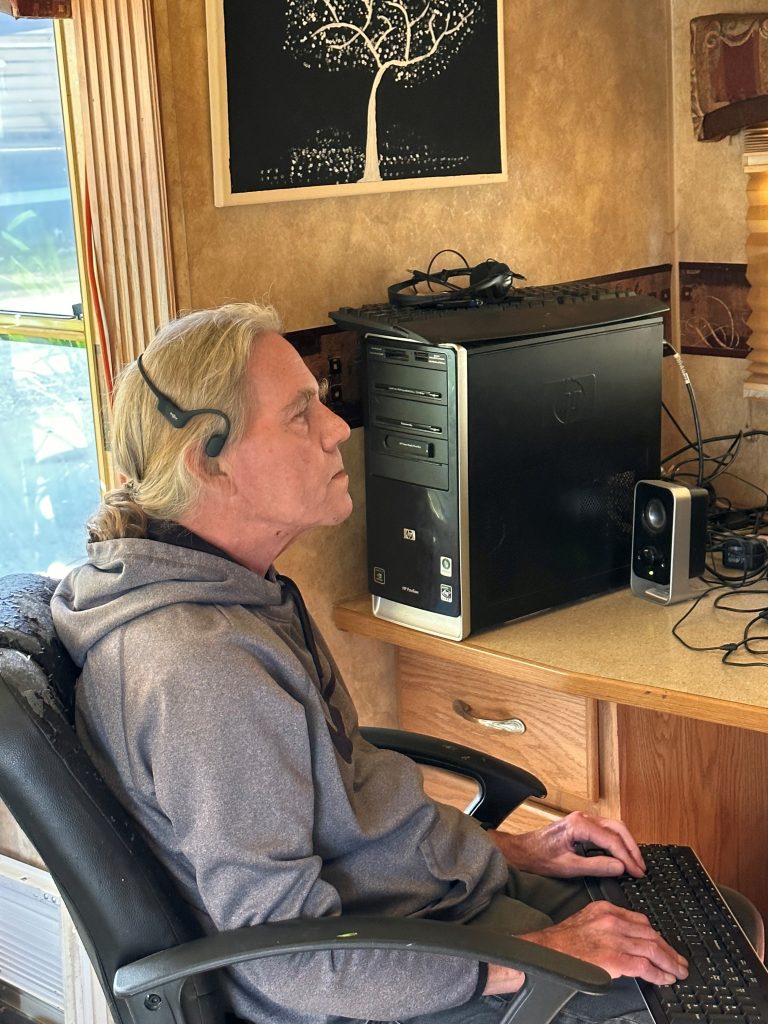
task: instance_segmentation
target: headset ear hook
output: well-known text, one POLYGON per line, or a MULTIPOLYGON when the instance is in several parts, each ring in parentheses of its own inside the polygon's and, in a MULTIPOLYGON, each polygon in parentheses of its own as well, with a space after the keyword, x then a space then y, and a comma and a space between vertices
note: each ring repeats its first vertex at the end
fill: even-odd
POLYGON ((221 432, 211 435, 206 442, 204 451, 210 457, 218 457, 230 433, 231 423, 227 414, 217 408, 200 408, 188 410, 180 407, 154 384, 143 365, 143 353, 137 358, 137 365, 141 376, 157 400, 157 408, 161 415, 175 428, 184 428, 192 418, 199 415, 208 414, 220 417, 224 422, 224 428, 221 432))

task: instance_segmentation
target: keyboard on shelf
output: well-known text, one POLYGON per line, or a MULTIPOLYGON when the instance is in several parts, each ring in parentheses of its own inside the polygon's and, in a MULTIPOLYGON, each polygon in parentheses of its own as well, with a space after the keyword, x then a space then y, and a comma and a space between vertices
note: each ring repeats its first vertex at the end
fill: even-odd
POLYGON ((647 875, 640 880, 624 875, 621 879, 587 878, 586 883, 592 899, 606 899, 613 903, 645 914, 664 938, 689 961, 688 978, 670 986, 655 986, 642 981, 637 982, 656 1024, 768 1024, 768 973, 695 853, 685 846, 647 844, 640 847, 647 866, 647 875))
POLYGON ((649 296, 639 295, 628 289, 595 285, 588 282, 569 282, 561 284, 513 289, 503 302, 492 303, 474 299, 459 299, 437 296, 433 307, 398 306, 387 303, 367 304, 360 307, 342 307, 329 314, 342 330, 357 331, 365 336, 398 338, 417 342, 438 343, 445 341, 469 342, 550 333, 559 329, 568 330, 578 326, 617 322, 664 312, 669 306, 649 296))

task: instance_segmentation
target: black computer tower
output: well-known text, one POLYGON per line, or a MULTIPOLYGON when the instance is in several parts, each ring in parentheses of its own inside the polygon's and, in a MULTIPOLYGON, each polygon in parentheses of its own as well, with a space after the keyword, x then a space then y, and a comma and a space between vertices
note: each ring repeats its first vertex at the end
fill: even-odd
POLYGON ((366 481, 368 569, 375 614, 452 640, 505 621, 629 583, 634 486, 637 480, 659 476, 663 324, 660 303, 635 297, 623 320, 621 302, 613 302, 610 322, 581 324, 578 305, 550 331, 545 317, 530 335, 514 310, 495 313, 493 332, 484 329, 482 317, 462 316, 463 340, 455 340, 456 330, 430 324, 422 342, 370 330, 364 341, 366 388, 366 481))

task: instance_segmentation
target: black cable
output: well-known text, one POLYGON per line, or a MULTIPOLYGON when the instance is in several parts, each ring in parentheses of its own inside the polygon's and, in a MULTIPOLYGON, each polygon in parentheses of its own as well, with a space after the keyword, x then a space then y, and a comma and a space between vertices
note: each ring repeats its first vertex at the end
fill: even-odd
MULTIPOLYGON (((740 532, 723 527, 710 527, 707 543, 707 553, 716 553, 725 550, 727 543, 735 541, 744 542, 755 538, 752 533, 740 532)), ((761 564, 760 568, 764 568, 761 564)))
POLYGON ((749 636, 749 630, 757 623, 765 620, 768 610, 751 619, 745 628, 742 640, 734 644, 728 645, 728 649, 721 659, 722 663, 734 667, 768 667, 768 661, 759 661, 737 662, 731 660, 731 656, 741 648, 753 655, 759 656, 768 655, 768 650, 755 650, 752 644, 756 641, 768 641, 768 635, 749 636))
MULTIPOLYGON (((432 285, 432 268, 435 261, 439 256, 445 253, 452 253, 458 256, 462 261, 465 267, 469 270, 469 263, 463 254, 454 249, 447 248, 438 251, 431 258, 427 269, 425 278, 430 292, 434 292, 432 285)), ((462 290, 461 286, 455 284, 447 280, 440 282, 442 287, 451 290, 462 290)), ((414 292, 417 288, 414 284, 414 292)))
POLYGON ((762 506, 757 506, 751 511, 756 512, 763 512, 768 511, 768 491, 756 484, 725 469, 724 473, 736 480, 758 491, 763 494, 766 500, 762 506))
POLYGON ((719 505, 720 510, 726 513, 734 509, 733 503, 727 496, 723 496, 715 495, 715 503, 719 505))
POLYGON ((678 352, 668 341, 663 342, 671 352, 681 374, 687 390, 693 418, 696 438, 695 446, 698 454, 698 487, 704 486, 704 470, 703 445, 700 421, 694 391, 686 369, 678 352))
POLYGON ((695 427, 695 431, 697 440, 698 462, 698 486, 702 488, 704 481, 703 446, 701 436, 701 430, 695 396, 689 379, 685 384, 688 390, 695 427))
MULTIPOLYGON (((703 461, 709 463, 715 463, 716 468, 704 476, 704 484, 712 481, 725 472, 735 459, 740 449, 741 441, 741 435, 735 435, 730 445, 725 451, 717 455, 703 454, 703 461)), ((666 477, 673 480, 682 475, 697 478, 698 474, 681 473, 682 467, 694 462, 699 465, 702 460, 698 453, 694 456, 676 463, 672 469, 666 471, 666 477)), ((663 460, 663 464, 669 462, 668 458, 663 460)), ((691 447, 695 449, 696 445, 692 443, 691 447)), ((705 438, 704 445, 708 443, 705 438)))
MULTIPOLYGON (((744 628, 741 640, 717 645, 699 646, 691 644, 680 635, 678 629, 699 605, 703 599, 723 587, 715 586, 707 590, 703 591, 672 627, 672 634, 686 649, 696 652, 723 652, 721 662, 732 667, 768 667, 768 647, 765 651, 754 649, 753 643, 761 641, 768 641, 768 635, 749 636, 749 632, 755 624, 768 618, 768 608, 761 608, 758 614, 751 619, 744 628), (757 657, 766 656, 766 661, 739 662, 732 660, 734 655, 742 649, 757 657)), ((724 610, 737 611, 737 609, 725 606, 720 603, 720 598, 727 595, 716 595, 713 606, 724 610)), ((752 613, 758 609, 738 609, 739 612, 752 613)), ((768 591, 754 591, 754 593, 768 593, 768 591)))
MULTIPOLYGON (((728 498, 718 497, 718 501, 728 503, 720 511, 727 513, 732 512, 739 513, 745 520, 754 519, 749 528, 752 534, 756 534, 760 527, 764 525, 764 517, 766 510, 764 505, 747 508, 735 508, 728 498)), ((709 530, 713 533, 722 532, 727 533, 736 532, 740 534, 745 532, 746 528, 732 529, 719 523, 717 519, 718 511, 710 511, 710 523, 709 530)))
MULTIPOLYGON (((717 468, 708 474, 705 478, 704 483, 709 483, 725 472, 735 459, 740 451, 743 434, 740 432, 733 437, 730 444, 726 450, 718 455, 704 455, 705 461, 715 463, 717 468)), ((685 460, 677 465, 682 466, 694 459, 689 460, 685 460)), ((708 443, 705 438, 704 444, 708 443)))
MULTIPOLYGON (((685 459, 677 464, 673 471, 667 474, 671 480, 676 480, 683 475, 692 479, 698 481, 698 465, 700 461, 697 455, 695 458, 685 459), (696 472, 684 472, 684 467, 689 465, 694 462, 696 466, 696 472)), ((706 473, 700 485, 710 483, 726 472, 729 462, 724 465, 720 464, 720 459, 714 456, 705 456, 702 461, 715 463, 719 466, 710 473, 706 473)))
POLYGON ((733 460, 740 451, 744 438, 744 432, 740 430, 735 434, 729 446, 719 457, 719 459, 727 459, 729 462, 733 460))
POLYGON ((712 591, 712 589, 720 589, 715 587, 704 591, 696 598, 684 614, 676 621, 672 627, 672 634, 683 646, 689 650, 698 652, 707 651, 715 651, 724 650, 723 645, 708 646, 702 647, 692 645, 682 638, 678 632, 678 628, 698 606, 704 597, 708 596, 712 591))
POLYGON ((680 434, 685 440, 689 446, 693 446, 695 444, 690 439, 678 422, 664 401, 662 401, 662 408, 680 434))
MULTIPOLYGON (((766 566, 762 566, 758 569, 752 570, 743 569, 741 573, 737 576, 728 575, 717 570, 713 564, 705 566, 705 572, 709 572, 718 582, 720 585, 729 587, 734 590, 743 588, 759 580, 765 576, 766 566)), ((707 580, 702 577, 704 582, 712 582, 707 580)))
MULTIPOLYGON (((663 462, 668 462, 692 448, 696 448, 696 442, 692 442, 671 453, 663 458, 663 462)), ((727 435, 718 435, 703 439, 703 443, 707 444, 722 441, 731 441, 739 434, 731 434, 727 435)), ((768 436, 768 431, 764 430, 750 430, 748 431, 739 432, 743 439, 758 436, 768 436)))
MULTIPOLYGON (((703 484, 710 482, 725 472, 732 463, 738 453, 740 443, 736 439, 725 452, 718 455, 703 455, 703 461, 709 463, 715 463, 717 468, 703 477, 703 484)), ((674 480, 679 476, 695 476, 690 473, 681 473, 681 468, 693 462, 701 463, 702 459, 698 456, 678 462, 672 470, 667 472, 667 477, 674 480)))
MULTIPOLYGON (((728 512, 733 508, 730 500, 716 495, 711 483, 719 477, 728 475, 755 489, 766 498, 763 505, 740 511, 746 519, 746 528, 739 533, 713 522, 708 527, 706 552, 709 557, 700 579, 708 588, 699 595, 672 627, 672 635, 687 649, 699 652, 722 652, 721 662, 736 667, 756 666, 768 667, 768 648, 762 650, 757 645, 768 640, 768 635, 750 635, 750 631, 762 620, 768 619, 768 608, 738 609, 741 613, 754 615, 747 624, 739 641, 722 644, 701 646, 691 644, 681 636, 680 628, 705 597, 716 591, 724 591, 716 597, 713 607, 736 611, 720 602, 723 596, 753 587, 768 576, 768 561, 754 569, 747 568, 747 538, 758 533, 768 508, 768 491, 732 473, 730 469, 740 452, 744 438, 768 435, 768 431, 759 430, 739 431, 733 434, 703 438, 694 390, 681 358, 673 346, 665 341, 664 345, 673 355, 688 392, 695 432, 695 440, 691 440, 663 402, 661 406, 687 444, 662 459, 664 479, 690 478, 700 487, 706 487, 722 511, 728 512), (726 573, 715 563, 715 555, 724 552, 728 543, 736 540, 742 542, 743 568, 736 576, 726 573), (742 650, 759 657, 766 657, 765 661, 734 661, 734 656, 742 650), (721 442, 728 442, 724 451, 714 454, 704 447, 721 442), (689 451, 692 457, 674 462, 689 451), (695 463, 695 473, 685 468, 695 463)), ((749 594, 768 593, 750 589, 749 594)))
POLYGON ((765 624, 766 617, 768 616, 768 609, 763 609, 758 615, 749 622, 745 628, 744 647, 749 653, 759 656, 764 656, 768 655, 768 648, 764 649, 754 649, 754 642, 764 641, 768 642, 768 635, 756 635, 750 636, 749 631, 755 624, 762 621, 765 624))
MULTIPOLYGON (((747 608, 736 606, 731 606, 723 603, 723 599, 727 599, 730 595, 728 593, 718 594, 713 603, 713 606, 721 610, 733 612, 737 614, 751 614, 764 611, 766 606, 764 602, 760 608, 747 608)), ((768 590, 749 590, 749 596, 760 594, 768 596, 768 590)))
POLYGON ((755 569, 749 570, 745 567, 740 574, 736 576, 732 576, 717 570, 714 565, 706 566, 705 571, 710 572, 720 584, 729 587, 734 590, 738 590, 751 585, 766 577, 766 566, 765 564, 755 569))

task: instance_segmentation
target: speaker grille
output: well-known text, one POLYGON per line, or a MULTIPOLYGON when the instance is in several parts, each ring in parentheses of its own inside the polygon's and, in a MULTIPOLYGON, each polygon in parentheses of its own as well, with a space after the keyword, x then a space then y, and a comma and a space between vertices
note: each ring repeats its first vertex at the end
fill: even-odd
POLYGON ((632 532, 633 498, 636 475, 630 470, 608 476, 605 480, 594 481, 589 485, 579 489, 573 496, 573 511, 578 519, 585 524, 591 524, 593 528, 599 524, 603 534, 610 535, 617 533, 630 537, 632 532))
POLYGON ((634 489, 636 482, 636 474, 629 469, 620 473, 610 476, 606 482, 607 496, 607 510, 609 521, 623 534, 630 536, 632 532, 634 489))

